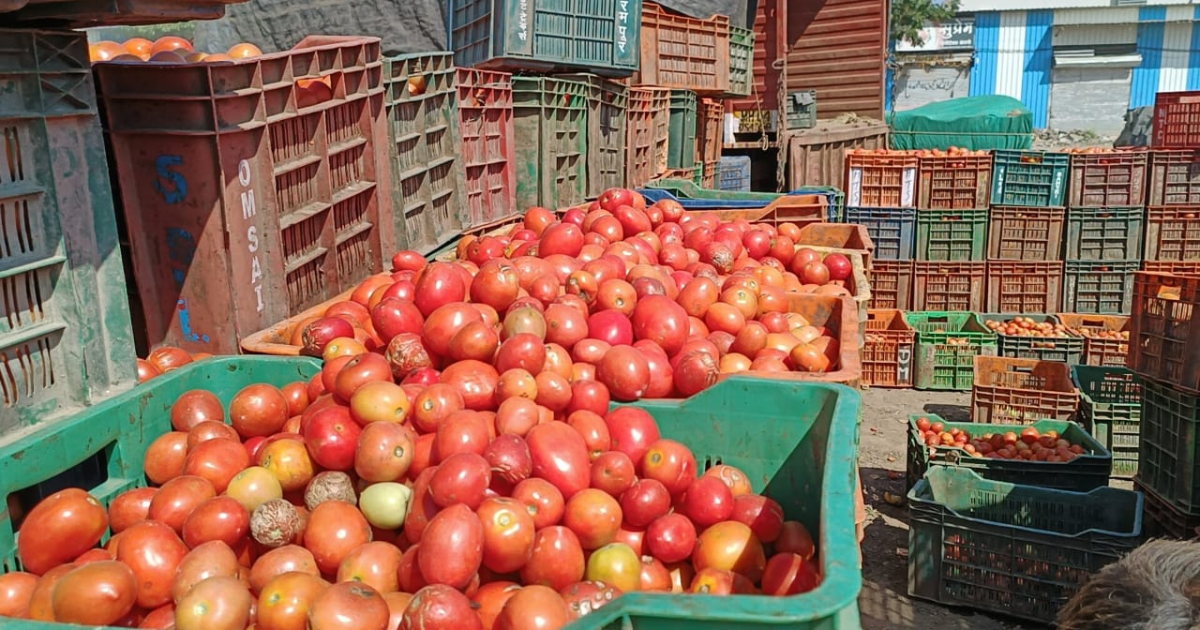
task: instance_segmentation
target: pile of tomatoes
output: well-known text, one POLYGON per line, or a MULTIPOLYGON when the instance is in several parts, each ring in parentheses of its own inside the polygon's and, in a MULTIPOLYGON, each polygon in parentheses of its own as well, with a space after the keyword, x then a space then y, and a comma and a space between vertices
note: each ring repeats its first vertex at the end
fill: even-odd
POLYGON ((1018 316, 1006 321, 987 320, 985 324, 988 328, 1000 334, 1012 336, 1048 338, 1074 338, 1079 336, 1074 330, 1063 324, 1049 321, 1039 322, 1035 321, 1031 318, 1018 316))
POLYGON ((1069 462, 1086 452, 1081 445, 1071 443, 1053 430, 1041 433, 1034 427, 1025 427, 1017 430, 1000 433, 985 433, 978 437, 972 437, 968 431, 957 428, 946 429, 943 422, 932 421, 925 416, 915 420, 920 437, 932 451, 938 447, 960 447, 971 455, 996 459, 1019 459, 1031 461, 1069 462))
POLYGON ((164 346, 154 350, 144 359, 137 359, 138 381, 142 383, 193 362, 212 357, 210 353, 190 353, 184 349, 172 346, 164 346))
POLYGON ((264 53, 255 44, 245 43, 235 44, 226 51, 217 53, 207 53, 195 50, 192 42, 178 36, 163 36, 154 41, 138 37, 129 39, 122 43, 105 40, 89 44, 89 57, 92 62, 111 61, 118 62, 205 63, 227 62, 258 57, 264 53))
POLYGON ((807 318, 794 305, 810 304, 809 315, 830 314, 829 301, 850 296, 844 285, 853 272, 849 260, 839 252, 826 255, 794 244, 797 226, 721 222, 712 214, 686 215, 676 201, 661 201, 645 208, 643 198, 630 190, 609 191, 587 211, 573 208, 559 219, 549 210, 534 208, 504 236, 464 237, 455 262, 428 262, 416 252, 399 252, 393 259, 394 272, 369 278, 345 300, 330 305, 321 316, 298 322, 287 336, 303 353, 336 361, 374 350, 381 351, 399 381, 428 383, 460 378, 478 380, 488 396, 494 390, 535 392, 537 401, 557 411, 562 403, 557 401, 573 382, 597 380, 619 401, 692 395, 713 384, 721 374, 744 372, 830 372, 840 367, 839 331, 807 318))

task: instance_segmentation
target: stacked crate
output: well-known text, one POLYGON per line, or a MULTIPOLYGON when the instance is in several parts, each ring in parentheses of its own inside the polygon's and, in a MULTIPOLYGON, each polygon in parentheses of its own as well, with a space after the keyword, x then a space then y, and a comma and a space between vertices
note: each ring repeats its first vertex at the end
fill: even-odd
POLYGON ((1200 148, 1155 149, 1150 152, 1147 185, 1143 270, 1173 273, 1200 273, 1200 148))
POLYGON ((1067 203, 1067 227, 1064 252, 1065 264, 1062 309, 1069 312, 1097 314, 1127 314, 1130 310, 1133 274, 1139 267, 1142 253, 1143 213, 1148 153, 1144 151, 1072 152, 1070 159, 1070 186, 1067 203))
POLYGON ((1061 247, 1065 210, 1069 157, 1066 153, 1002 150, 994 152, 993 159, 991 211, 987 220, 989 231, 986 274, 987 312, 999 314, 1052 313, 1059 311, 1062 299, 1064 267, 1061 247))
POLYGON ((1151 272, 1137 272, 1135 278, 1129 350, 1129 368, 1141 378, 1142 400, 1138 450, 1139 454, 1135 487, 1146 494, 1146 518, 1152 525, 1151 534, 1187 538, 1195 537, 1195 527, 1200 525, 1200 351, 1200 275, 1151 272))
POLYGON ((917 160, 917 187, 915 259, 914 266, 913 309, 935 311, 980 311, 985 309, 985 268, 988 192, 991 163, 990 156, 976 151, 961 155, 920 156, 917 160))

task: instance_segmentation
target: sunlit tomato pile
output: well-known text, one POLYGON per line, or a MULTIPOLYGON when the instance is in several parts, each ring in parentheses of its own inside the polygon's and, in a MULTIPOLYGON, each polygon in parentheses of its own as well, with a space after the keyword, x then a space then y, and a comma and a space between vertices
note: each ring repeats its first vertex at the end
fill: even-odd
POLYGON ((1043 434, 1033 427, 1024 427, 1019 430, 1000 433, 986 433, 979 437, 972 437, 969 432, 958 428, 946 429, 944 423, 923 417, 916 420, 916 425, 926 445, 932 450, 939 446, 960 447, 972 455, 996 459, 1017 459, 1050 462, 1068 462, 1085 452, 1081 445, 1071 443, 1052 430, 1043 434))
POLYGON ((550 211, 534 207, 508 236, 463 239, 458 262, 428 262, 416 252, 402 252, 393 257, 394 274, 370 277, 345 301, 332 304, 321 317, 299 322, 287 336, 304 353, 337 362, 376 349, 403 383, 474 382, 486 404, 516 395, 529 397, 558 414, 564 410, 564 395, 574 384, 596 380, 618 401, 692 395, 712 385, 722 372, 826 372, 838 369, 840 346, 834 332, 791 311, 793 294, 848 297, 844 284, 853 269, 845 255, 825 255, 793 244, 794 225, 773 226, 718 222, 713 215, 685 216, 677 201, 659 202, 642 210, 643 198, 625 189, 606 193, 590 210, 572 209, 559 222, 550 211))
POLYGON ((207 53, 195 50, 192 42, 178 36, 163 36, 154 41, 139 37, 129 39, 122 43, 105 40, 89 44, 89 56, 91 61, 178 63, 197 62, 215 63, 223 61, 227 62, 261 56, 263 51, 251 43, 240 43, 233 46, 226 51, 217 53, 207 53))
POLYGON ((107 509, 81 489, 69 489, 50 496, 30 511, 20 529, 18 553, 25 571, 0 576, 0 615, 75 623, 201 630, 408 629, 441 630, 558 628, 630 591, 789 595, 810 591, 820 583, 812 537, 800 522, 786 521, 779 503, 754 493, 744 471, 722 464, 701 472, 694 454, 682 443, 661 437, 657 422, 644 410, 626 407, 610 411, 607 389, 597 381, 580 380, 547 398, 548 407, 533 400, 532 378, 499 396, 475 363, 448 367, 439 382, 396 384, 388 360, 370 352, 345 361, 328 361, 314 379, 285 386, 249 385, 234 396, 226 409, 209 390, 188 390, 170 408, 171 431, 154 440, 145 457, 146 487, 119 494, 107 509), (102 548, 96 546, 109 528, 114 534, 102 548))
MULTIPOLYGON (((905 150, 879 148, 881 149, 867 149, 863 148, 850 150, 850 155, 913 156, 931 158, 956 157, 974 157, 987 156, 991 153, 987 150, 973 150, 952 146, 945 150, 939 149, 927 149, 905 150)), ((965 168, 967 163, 952 163, 947 166, 965 168)))
POLYGON ((1129 341, 1129 331, 1102 330, 1093 328, 1084 328, 1074 331, 1086 338, 1093 339, 1129 341))
POLYGON ((1070 338, 1079 336, 1073 330, 1064 324, 1047 321, 1043 322, 1037 322, 1027 317, 1016 317, 1007 321, 987 320, 985 323, 988 328, 998 333, 1011 336, 1053 338, 1070 338))
POLYGON ((142 383, 190 363, 212 357, 210 353, 190 353, 180 348, 171 346, 164 346, 154 350, 144 359, 137 359, 137 366, 139 383, 142 383))
POLYGON ((1126 153, 1134 152, 1133 150, 1124 148, 1120 149, 1112 147, 1073 147, 1065 149, 1065 153, 1076 154, 1103 154, 1126 153))

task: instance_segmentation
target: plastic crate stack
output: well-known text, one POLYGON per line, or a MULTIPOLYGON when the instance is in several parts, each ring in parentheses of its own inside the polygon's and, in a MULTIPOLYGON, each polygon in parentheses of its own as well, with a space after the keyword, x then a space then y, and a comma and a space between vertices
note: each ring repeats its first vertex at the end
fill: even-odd
POLYGON ((1141 380, 1142 400, 1139 453, 1135 486, 1146 494, 1146 517, 1154 527, 1150 533, 1188 539, 1193 538, 1200 523, 1200 351, 1200 275, 1157 272, 1139 272, 1135 274, 1129 367, 1141 380))
MULTIPOLYGON (((1152 149, 1149 155, 1149 171, 1146 197, 1145 236, 1142 268, 1147 271, 1174 273, 1200 273, 1200 147, 1184 148, 1152 149)), ((1195 140, 1200 145, 1200 137, 1195 140)))

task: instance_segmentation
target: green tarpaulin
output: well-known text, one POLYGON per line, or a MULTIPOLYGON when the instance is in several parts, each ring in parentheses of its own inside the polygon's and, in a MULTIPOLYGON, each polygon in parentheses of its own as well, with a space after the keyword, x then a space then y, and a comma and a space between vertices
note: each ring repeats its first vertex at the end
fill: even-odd
POLYGON ((891 128, 890 143, 892 149, 947 149, 952 146, 974 150, 993 149, 1031 149, 1033 126, 1031 112, 1017 99, 1006 96, 975 96, 933 103, 912 110, 890 113, 887 120, 891 128))

